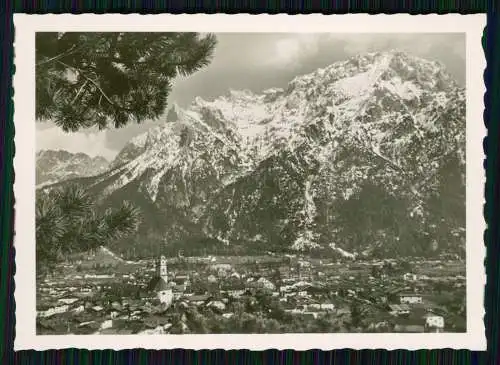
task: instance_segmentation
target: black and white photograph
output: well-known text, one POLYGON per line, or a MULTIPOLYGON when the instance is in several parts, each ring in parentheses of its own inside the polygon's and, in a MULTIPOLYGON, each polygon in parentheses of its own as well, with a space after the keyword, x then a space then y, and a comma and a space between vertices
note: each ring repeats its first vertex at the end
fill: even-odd
POLYGON ((32 33, 34 76, 27 81, 34 108, 22 123, 32 123, 31 170, 31 222, 21 225, 24 215, 16 217, 16 235, 32 224, 31 242, 16 243, 16 251, 31 250, 32 332, 36 338, 115 338, 119 344, 121 335, 160 335, 181 338, 198 335, 370 334, 374 336, 408 334, 422 336, 469 335, 471 326, 482 328, 482 313, 469 306, 470 289, 482 296, 483 225, 473 226, 469 222, 482 221, 482 151, 474 151, 475 181, 471 180, 469 139, 473 136, 473 149, 482 144, 482 119, 469 121, 468 40, 466 31, 412 31, 343 32, 339 30, 273 32, 269 26, 262 31, 191 29, 97 29, 93 32, 53 27, 32 33), (477 283, 470 281, 469 262, 478 267, 477 283), (470 123, 481 124, 471 133, 470 123), (477 200, 469 210, 469 199, 477 200))

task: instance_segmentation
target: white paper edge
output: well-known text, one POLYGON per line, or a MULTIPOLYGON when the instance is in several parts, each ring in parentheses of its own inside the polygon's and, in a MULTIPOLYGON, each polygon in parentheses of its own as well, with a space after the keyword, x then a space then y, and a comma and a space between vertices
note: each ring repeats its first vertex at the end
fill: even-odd
POLYGON ((14 115, 16 152, 14 157, 15 179, 14 188, 15 200, 15 226, 16 272, 15 277, 16 325, 15 350, 39 350, 68 348, 105 349, 115 350, 132 348, 161 349, 183 348, 188 349, 294 349, 298 350, 317 349, 329 350, 342 348, 361 349, 406 349, 411 350, 441 348, 486 350, 483 297, 486 280, 484 262, 486 251, 482 237, 486 226, 483 216, 485 174, 483 168, 483 153, 482 142, 487 133, 483 121, 483 97, 485 90, 483 75, 486 63, 480 40, 487 20, 485 14, 465 15, 456 14, 438 15, 367 15, 363 14, 349 15, 229 15, 222 14, 212 15, 146 15, 132 14, 38 15, 14 14, 15 36, 14 46, 16 71, 13 79, 15 111, 14 115), (314 33, 321 32, 344 33, 425 33, 464 32, 467 38, 467 109, 466 186, 467 298, 467 333, 383 334, 324 334, 158 335, 36 335, 35 245, 35 66, 34 34, 38 31, 185 31, 208 32, 271 32, 314 33))

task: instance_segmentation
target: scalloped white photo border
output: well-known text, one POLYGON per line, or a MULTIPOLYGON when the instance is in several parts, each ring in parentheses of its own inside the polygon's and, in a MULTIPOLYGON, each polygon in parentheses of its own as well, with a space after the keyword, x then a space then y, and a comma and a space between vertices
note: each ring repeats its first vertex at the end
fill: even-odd
POLYGON ((163 349, 181 348, 188 349, 294 349, 298 350, 317 349, 327 350, 344 348, 359 349, 406 349, 411 350, 441 348, 486 350, 484 319, 484 288, 486 281, 484 263, 486 252, 483 236, 486 226, 483 215, 485 174, 483 167, 483 139, 486 135, 483 117, 485 87, 483 77, 486 62, 480 39, 487 21, 485 14, 469 15, 450 14, 444 15, 365 15, 361 14, 351 15, 250 15, 244 14, 148 15, 130 14, 38 15, 14 14, 15 37, 14 46, 16 70, 13 81, 14 92, 15 154, 14 158, 15 230, 14 245, 16 252, 15 296, 16 320, 14 350, 40 350, 70 348, 126 350, 130 348, 163 349), (231 334, 182 335, 36 335, 35 244, 35 34, 39 31, 126 31, 130 32, 161 31, 284 33, 466 33, 466 92, 467 96, 466 131, 466 254, 467 333, 430 333, 416 334, 394 333, 359 334, 348 333, 322 334, 231 334))

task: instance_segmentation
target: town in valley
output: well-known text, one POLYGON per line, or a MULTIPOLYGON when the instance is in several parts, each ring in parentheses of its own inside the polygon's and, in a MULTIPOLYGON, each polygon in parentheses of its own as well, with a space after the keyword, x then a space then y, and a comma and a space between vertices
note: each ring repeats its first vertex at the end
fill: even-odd
POLYGON ((462 262, 445 257, 433 260, 417 259, 411 261, 385 260, 333 260, 292 255, 283 258, 272 255, 253 257, 164 257, 134 262, 122 259, 102 247, 91 256, 65 265, 57 276, 46 277, 37 285, 37 334, 134 334, 229 333, 284 333, 389 332, 466 332, 465 311, 465 274, 462 262))

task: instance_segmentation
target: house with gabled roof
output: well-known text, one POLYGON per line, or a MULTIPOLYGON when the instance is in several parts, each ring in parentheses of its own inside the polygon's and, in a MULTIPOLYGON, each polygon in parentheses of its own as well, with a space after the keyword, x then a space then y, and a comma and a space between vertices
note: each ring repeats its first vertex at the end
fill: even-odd
POLYGON ((442 316, 434 315, 427 315, 426 317, 425 328, 430 332, 443 332, 445 324, 444 319, 442 316))
POLYGON ((414 304, 421 303, 423 302, 422 295, 414 293, 398 293, 398 295, 401 304, 414 304))
POLYGON ((209 301, 212 297, 208 295, 193 295, 185 298, 187 302, 189 302, 197 306, 201 305, 209 301))
POLYGON ((391 304, 393 305, 389 305, 390 311, 389 313, 396 316, 407 315, 410 313, 410 308, 408 305, 404 304, 391 304))

